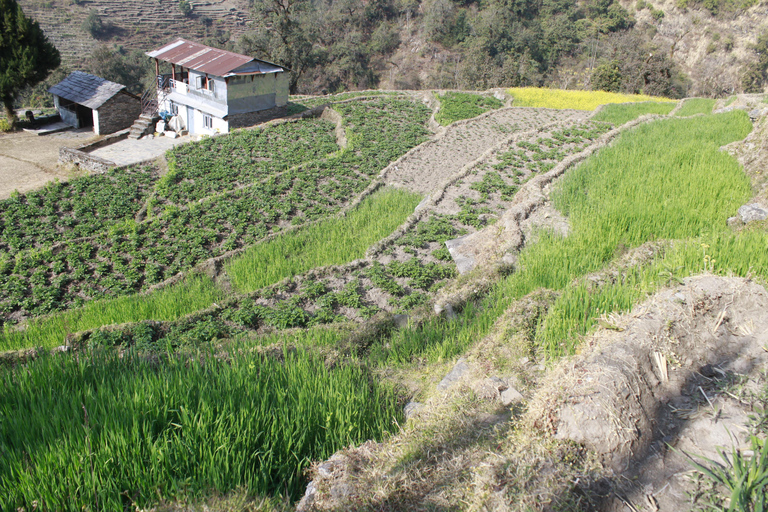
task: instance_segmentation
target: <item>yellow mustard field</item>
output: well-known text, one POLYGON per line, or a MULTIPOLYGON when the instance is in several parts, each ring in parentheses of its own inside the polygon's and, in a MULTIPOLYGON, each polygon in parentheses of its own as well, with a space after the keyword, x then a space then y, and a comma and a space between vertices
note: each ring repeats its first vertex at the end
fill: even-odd
POLYGON ((507 90, 514 98, 514 106, 536 107, 562 109, 593 110, 602 104, 652 101, 674 102, 678 100, 639 94, 625 94, 600 91, 588 91, 549 89, 529 87, 511 88, 507 90))

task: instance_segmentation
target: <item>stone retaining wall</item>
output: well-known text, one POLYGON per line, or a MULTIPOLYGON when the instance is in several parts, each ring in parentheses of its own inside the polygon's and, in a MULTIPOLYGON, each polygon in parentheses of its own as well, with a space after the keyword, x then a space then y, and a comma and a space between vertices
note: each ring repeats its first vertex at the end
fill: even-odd
POLYGON ((59 149, 59 162, 66 164, 74 164, 93 173, 104 173, 111 168, 117 166, 114 162, 89 154, 93 150, 112 144, 121 140, 127 139, 130 129, 126 129, 113 134, 91 143, 78 146, 74 148, 63 147, 59 149))

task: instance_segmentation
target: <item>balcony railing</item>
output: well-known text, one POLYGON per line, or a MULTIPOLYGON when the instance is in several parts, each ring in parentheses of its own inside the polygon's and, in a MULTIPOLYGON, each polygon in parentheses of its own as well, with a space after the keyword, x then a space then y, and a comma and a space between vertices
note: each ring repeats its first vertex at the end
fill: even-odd
POLYGON ((180 94, 193 96, 207 101, 211 101, 222 105, 227 103, 226 92, 222 91, 203 89, 197 89, 183 82, 171 79, 169 81, 169 85, 172 91, 180 94))

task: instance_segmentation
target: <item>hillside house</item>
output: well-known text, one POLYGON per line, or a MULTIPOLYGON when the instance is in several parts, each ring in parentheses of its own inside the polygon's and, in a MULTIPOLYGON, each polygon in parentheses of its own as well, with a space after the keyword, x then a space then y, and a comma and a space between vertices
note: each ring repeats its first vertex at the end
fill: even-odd
POLYGON ((91 127, 96 134, 109 134, 129 127, 141 112, 141 99, 125 90, 125 86, 84 72, 74 71, 63 80, 48 90, 53 96, 55 106, 61 117, 62 121, 76 128, 91 127))
POLYGON ((210 47, 183 39, 179 39, 145 55, 155 60, 158 83, 157 109, 180 117, 184 126, 192 134, 226 133, 231 129, 255 124, 284 114, 288 99, 289 81, 285 68, 247 56, 210 47), (160 61, 170 64, 170 73, 160 74, 160 61))

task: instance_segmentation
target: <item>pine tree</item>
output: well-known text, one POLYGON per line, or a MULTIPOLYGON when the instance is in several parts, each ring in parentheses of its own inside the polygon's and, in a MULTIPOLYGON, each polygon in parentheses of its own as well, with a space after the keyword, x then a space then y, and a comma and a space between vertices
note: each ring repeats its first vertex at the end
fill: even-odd
POLYGON ((0 98, 5 108, 6 117, 13 128, 15 121, 13 107, 14 99, 21 90, 28 86, 33 86, 46 78, 50 72, 60 65, 60 54, 53 44, 49 42, 38 23, 25 16, 21 8, 15 0, 0 0, 0 98))

